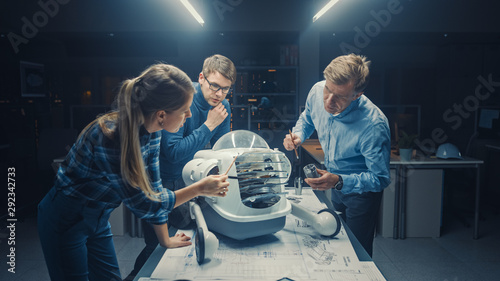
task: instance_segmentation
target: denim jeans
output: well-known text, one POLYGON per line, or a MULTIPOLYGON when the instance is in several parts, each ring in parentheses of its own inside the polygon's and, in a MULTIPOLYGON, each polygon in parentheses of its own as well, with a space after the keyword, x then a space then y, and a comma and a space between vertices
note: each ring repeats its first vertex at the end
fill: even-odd
POLYGON ((340 191, 332 189, 332 200, 335 210, 342 212, 342 217, 357 239, 371 257, 373 252, 373 242, 375 226, 382 197, 382 192, 366 192, 359 194, 344 194, 340 191))
POLYGON ((89 207, 79 199, 67 196, 53 187, 40 203, 38 207, 38 232, 49 273, 52 281, 67 280, 101 280, 105 281, 112 280, 121 280, 121 278, 108 219, 113 209, 106 209, 89 207))

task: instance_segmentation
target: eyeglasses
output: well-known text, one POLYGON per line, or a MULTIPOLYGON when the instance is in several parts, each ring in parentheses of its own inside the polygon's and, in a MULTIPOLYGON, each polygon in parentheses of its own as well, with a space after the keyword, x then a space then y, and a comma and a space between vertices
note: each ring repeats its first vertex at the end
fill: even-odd
POLYGON ((231 92, 232 90, 232 88, 230 87, 222 87, 214 85, 208 80, 206 76, 204 76, 205 79, 209 85, 209 89, 215 92, 219 91, 220 89, 223 94, 227 94, 231 92))

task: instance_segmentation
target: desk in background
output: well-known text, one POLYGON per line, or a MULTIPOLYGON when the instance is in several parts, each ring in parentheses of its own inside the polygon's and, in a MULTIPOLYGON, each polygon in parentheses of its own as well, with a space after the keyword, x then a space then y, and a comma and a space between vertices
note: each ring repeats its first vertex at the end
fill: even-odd
POLYGON ((307 139, 302 143, 301 147, 306 151, 308 155, 314 159, 319 164, 324 167, 324 152, 320 144, 318 139, 307 139))
MULTIPOLYGON (((389 187, 384 190, 384 196, 381 208, 383 225, 379 225, 379 230, 385 228, 389 225, 390 217, 393 216, 393 232, 392 237, 396 239, 399 238, 403 239, 407 237, 407 224, 412 223, 411 228, 417 231, 431 227, 429 236, 436 236, 436 230, 439 236, 441 213, 442 179, 442 170, 450 168, 471 168, 476 169, 475 196, 475 207, 473 239, 477 239, 479 230, 480 186, 480 166, 484 161, 464 156, 464 160, 452 159, 443 159, 424 157, 413 159, 410 161, 401 161, 398 155, 392 154, 390 162, 391 176, 394 179, 389 187), (430 209, 427 205, 430 201, 422 201, 421 204, 415 203, 415 199, 430 197, 423 194, 424 188, 431 193, 435 203, 430 209), (418 217, 422 219, 413 219, 410 223, 408 216, 410 211, 413 217, 418 217), (407 195, 408 191, 416 191, 412 199, 407 195), (407 204, 408 200, 412 200, 410 205, 418 208, 412 207, 412 210, 407 209, 407 204), (387 205, 392 206, 394 211, 391 214, 387 205), (409 183, 417 188, 409 190, 409 183), (429 212, 434 213, 430 219, 429 212), (423 189, 418 189, 419 184, 423 189), (430 224, 427 219, 432 220, 430 224), (433 173, 429 170, 435 170, 433 173)), ((303 150, 319 164, 324 168, 324 154, 317 139, 309 139, 304 142, 302 146, 303 150)))
MULTIPOLYGON (((406 238, 405 225, 406 227, 406 214, 407 210, 406 205, 407 200, 408 183, 411 179, 411 175, 408 175, 409 171, 413 170, 434 169, 440 170, 444 169, 461 168, 472 168, 476 170, 475 193, 475 209, 474 220, 473 239, 477 239, 479 230, 480 189, 480 166, 484 161, 464 156, 464 160, 456 159, 444 159, 424 157, 413 159, 410 161, 400 161, 399 156, 393 155, 391 157, 391 165, 396 165, 396 191, 395 197, 399 199, 399 211, 395 212, 395 221, 394 238, 406 238), (397 215, 399 215, 399 223, 397 223, 398 218, 397 215)), ((441 192, 441 188, 437 191, 441 192)))

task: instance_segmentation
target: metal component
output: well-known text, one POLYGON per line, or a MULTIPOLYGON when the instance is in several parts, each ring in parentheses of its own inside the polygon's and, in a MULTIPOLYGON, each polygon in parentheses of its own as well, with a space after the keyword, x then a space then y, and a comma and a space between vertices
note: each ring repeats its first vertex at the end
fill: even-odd
POLYGON ((301 177, 296 177, 294 181, 295 193, 295 195, 302 195, 302 185, 303 181, 301 177))
POLYGON ((304 166, 303 170, 306 177, 309 178, 318 178, 319 176, 318 172, 317 174, 317 169, 315 165, 313 164, 309 164, 305 166, 304 166))

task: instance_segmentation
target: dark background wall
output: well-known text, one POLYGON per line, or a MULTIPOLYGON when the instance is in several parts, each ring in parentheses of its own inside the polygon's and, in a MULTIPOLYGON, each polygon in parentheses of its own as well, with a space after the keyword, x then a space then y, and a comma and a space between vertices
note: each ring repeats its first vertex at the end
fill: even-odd
POLYGON ((200 70, 203 58, 218 52, 229 57, 239 66, 258 65, 279 65, 280 46, 293 44, 299 47, 299 106, 303 105, 310 87, 322 77, 322 71, 332 58, 348 52, 362 53, 372 61, 372 81, 365 94, 379 105, 419 105, 422 111, 420 140, 429 149, 445 141, 454 143, 464 152, 474 131, 475 113, 478 107, 488 105, 500 106, 499 90, 500 72, 498 65, 500 61, 500 4, 496 1, 463 1, 359 0, 341 1, 314 24, 311 18, 328 0, 278 0, 274 1, 248 0, 190 0, 207 22, 202 28, 178 1, 151 0, 139 1, 131 0, 111 1, 54 0, 28 1, 23 0, 0 2, 0 104, 2 112, 0 145, 2 149, 2 165, 16 167, 27 186, 36 186, 31 175, 38 173, 38 138, 44 129, 71 127, 70 108, 76 105, 110 106, 120 81, 136 75, 147 66, 158 61, 176 64, 195 80, 200 70), (20 91, 19 61, 37 62, 45 66, 47 96, 42 98, 22 98, 20 91), (479 99, 475 89, 484 85, 479 99), (436 139, 435 130, 442 133, 436 139), (484 81, 491 81, 487 88, 484 81))

